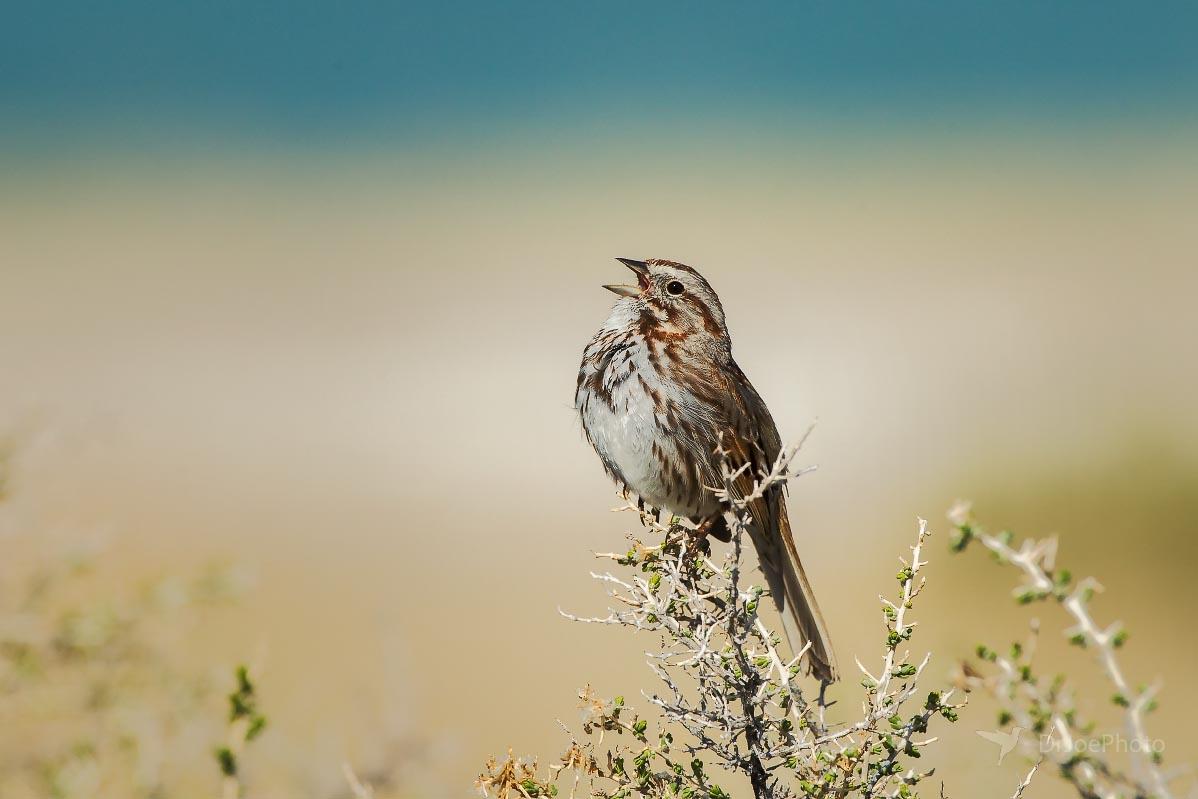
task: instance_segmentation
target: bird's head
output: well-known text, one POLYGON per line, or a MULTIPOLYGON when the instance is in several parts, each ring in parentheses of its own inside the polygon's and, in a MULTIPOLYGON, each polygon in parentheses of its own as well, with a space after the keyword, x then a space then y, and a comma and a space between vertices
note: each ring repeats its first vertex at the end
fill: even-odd
POLYGON ((692 267, 672 261, 660 259, 640 260, 617 258, 636 275, 637 284, 612 284, 603 286, 621 297, 616 306, 627 303, 644 318, 651 320, 659 328, 687 335, 704 334, 723 341, 728 338, 723 308, 718 297, 707 281, 692 267))

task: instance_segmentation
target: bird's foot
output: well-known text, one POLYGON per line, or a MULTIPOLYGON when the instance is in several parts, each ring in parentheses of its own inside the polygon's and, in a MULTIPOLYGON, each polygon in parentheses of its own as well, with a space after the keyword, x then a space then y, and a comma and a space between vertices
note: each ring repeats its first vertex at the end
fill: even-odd
POLYGON ((697 525, 695 528, 686 528, 685 531, 690 545, 703 554, 709 555, 711 551, 711 546, 708 538, 711 532, 711 524, 710 520, 705 520, 697 525))
POLYGON ((722 542, 727 543, 731 541, 731 532, 723 515, 717 514, 700 522, 695 529, 695 534, 703 538, 711 537, 722 542))

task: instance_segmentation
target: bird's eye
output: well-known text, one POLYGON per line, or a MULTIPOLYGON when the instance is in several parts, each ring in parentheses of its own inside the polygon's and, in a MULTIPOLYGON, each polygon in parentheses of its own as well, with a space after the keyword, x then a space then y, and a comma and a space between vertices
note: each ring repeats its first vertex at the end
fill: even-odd
POLYGON ((666 287, 667 292, 671 295, 676 296, 681 295, 684 291, 684 287, 682 283, 676 280, 669 282, 666 287))

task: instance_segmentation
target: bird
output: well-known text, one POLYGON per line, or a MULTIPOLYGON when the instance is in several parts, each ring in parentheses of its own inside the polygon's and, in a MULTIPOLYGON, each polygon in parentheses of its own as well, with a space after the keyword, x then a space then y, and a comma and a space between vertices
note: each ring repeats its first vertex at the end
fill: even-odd
POLYGON ((1016 746, 1019 740, 1021 733, 1025 730, 1018 726, 1014 726, 1009 734, 1001 731, 977 731, 977 735, 986 740, 999 746, 1000 750, 998 755, 997 764, 1001 764, 1003 760, 1016 746))
MULTIPOLYGON (((707 280, 695 268, 672 260, 617 258, 636 276, 636 283, 605 285, 618 296, 608 318, 585 348, 577 379, 575 405, 587 438, 611 478, 645 505, 691 521, 699 535, 731 541, 726 514, 730 508, 707 487, 722 486, 721 457, 727 457, 733 469, 748 464, 732 485, 734 498, 752 495, 755 477, 769 472, 781 450, 780 434, 764 401, 732 357, 732 346, 721 301, 707 280)), ((837 680, 834 654, 826 625, 796 549, 782 485, 776 485, 747 504, 752 517, 748 530, 791 648, 798 654, 807 645, 807 672, 826 684, 837 680)))

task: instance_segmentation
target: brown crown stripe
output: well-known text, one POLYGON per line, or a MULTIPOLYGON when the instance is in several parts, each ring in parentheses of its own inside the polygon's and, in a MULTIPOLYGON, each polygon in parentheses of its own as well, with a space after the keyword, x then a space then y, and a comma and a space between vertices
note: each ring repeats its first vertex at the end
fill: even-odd
POLYGON ((645 263, 654 266, 664 266, 682 270, 694 275, 702 279, 702 277, 694 268, 682 263, 666 259, 655 259, 647 259, 645 263))

